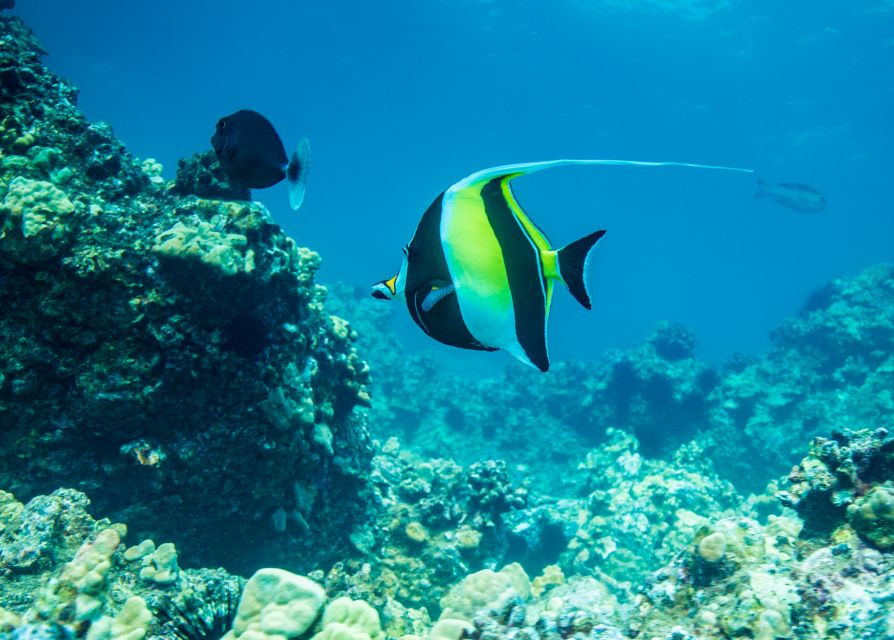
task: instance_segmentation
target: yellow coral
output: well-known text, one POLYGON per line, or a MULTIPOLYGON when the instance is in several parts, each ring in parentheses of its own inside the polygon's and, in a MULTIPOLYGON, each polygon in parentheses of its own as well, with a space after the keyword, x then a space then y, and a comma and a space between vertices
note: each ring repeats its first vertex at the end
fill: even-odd
POLYGON ((547 565, 540 576, 535 577, 531 585, 531 593, 536 599, 545 593, 552 587, 561 585, 565 583, 565 577, 563 572, 558 565, 547 565))
POLYGON ((115 617, 111 618, 105 616, 91 626, 87 636, 87 640, 142 640, 146 635, 153 616, 148 609, 146 602, 142 597, 133 596, 128 599, 115 617))
POLYGON ((93 542, 84 543, 71 561, 64 566, 60 579, 61 587, 71 586, 75 593, 75 619, 79 621, 94 620, 100 615, 103 602, 101 595, 105 588, 105 577, 112 565, 112 557, 121 541, 119 533, 113 528, 107 528, 98 533, 93 542))
POLYGON ((325 600, 325 592, 318 584, 307 578, 280 569, 264 568, 255 573, 246 585, 238 607, 232 630, 225 635, 223 640, 262 640, 266 638, 295 638, 305 633, 316 619, 325 600))
POLYGON ((894 548, 894 486, 887 484, 874 487, 862 497, 848 507, 847 512, 849 522, 862 538, 882 550, 889 550, 894 548))
POLYGON ((384 640, 384 635, 381 626, 378 612, 367 603, 361 600, 356 601, 346 597, 341 597, 334 600, 327 606, 322 619, 322 630, 314 636, 311 640, 384 640))
POLYGON ((157 235, 152 250, 156 253, 167 257, 188 260, 198 260, 205 264, 217 269, 226 276, 231 276, 241 272, 248 273, 254 269, 253 253, 246 251, 247 238, 240 234, 230 234, 214 231, 209 223, 199 221, 194 228, 179 221, 171 228, 157 235))
POLYGON ((428 537, 428 532, 421 523, 413 521, 407 524, 404 530, 406 535, 410 540, 418 543, 422 543, 426 541, 428 537))
POLYGON ((161 585, 167 585, 176 582, 179 575, 179 569, 177 561, 177 552, 174 543, 163 543, 152 553, 142 558, 142 568, 140 572, 140 578, 146 581, 161 585))
POLYGON ((521 566, 513 562, 497 572, 485 569, 469 575, 451 589, 440 601, 442 609, 441 619, 471 620, 476 612, 485 608, 498 608, 513 597, 520 596, 526 599, 530 593, 530 581, 521 566))
POLYGON ((48 230, 52 233, 54 239, 61 237, 67 231, 62 219, 74 212, 75 206, 64 192, 49 182, 32 180, 22 177, 17 177, 10 184, 0 209, 0 220, 5 219, 0 227, 0 238, 13 229, 19 229, 24 237, 29 238, 48 230))

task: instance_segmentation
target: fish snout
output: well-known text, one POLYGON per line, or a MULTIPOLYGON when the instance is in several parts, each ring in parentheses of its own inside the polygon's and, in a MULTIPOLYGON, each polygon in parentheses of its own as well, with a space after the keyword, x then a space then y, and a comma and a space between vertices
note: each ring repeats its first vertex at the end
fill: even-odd
POLYGON ((220 154, 226 151, 229 136, 223 135, 220 131, 216 131, 209 140, 211 144, 216 153, 220 154))
POLYGON ((396 277, 391 278, 391 279, 378 282, 372 286, 371 296, 377 299, 388 300, 394 299, 396 292, 394 284, 396 277))

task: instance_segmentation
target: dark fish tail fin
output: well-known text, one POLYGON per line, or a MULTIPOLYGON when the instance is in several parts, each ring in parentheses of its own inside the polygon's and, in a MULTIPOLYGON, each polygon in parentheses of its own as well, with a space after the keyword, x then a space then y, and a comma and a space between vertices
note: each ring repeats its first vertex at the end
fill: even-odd
POLYGON ((589 294, 585 282, 585 272, 590 253, 596 243, 607 231, 601 230, 590 234, 571 243, 558 251, 558 265, 561 278, 577 301, 588 310, 592 308, 589 294))
POLYGON ((757 189, 754 195, 755 199, 756 198, 770 197, 770 185, 766 181, 762 179, 757 179, 757 189))
POLYGON ((287 178, 289 189, 289 196, 291 207, 295 210, 299 209, 303 202, 305 195, 307 178, 310 162, 310 146, 308 138, 304 138, 299 143, 292 155, 286 171, 287 178))

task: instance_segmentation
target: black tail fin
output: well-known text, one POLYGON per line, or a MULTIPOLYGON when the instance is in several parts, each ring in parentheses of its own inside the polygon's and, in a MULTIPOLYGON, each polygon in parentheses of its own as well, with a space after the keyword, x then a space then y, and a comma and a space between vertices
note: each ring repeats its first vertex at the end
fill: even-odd
POLYGON ((600 230, 571 243, 558 251, 558 264, 561 277, 575 299, 588 310, 592 308, 590 298, 586 288, 584 277, 589 254, 595 244, 607 231, 600 230))

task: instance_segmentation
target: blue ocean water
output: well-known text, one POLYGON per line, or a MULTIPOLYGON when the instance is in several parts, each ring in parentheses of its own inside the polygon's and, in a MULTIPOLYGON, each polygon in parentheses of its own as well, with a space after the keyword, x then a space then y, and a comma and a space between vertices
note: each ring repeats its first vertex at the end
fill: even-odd
MULTIPOLYGON (((241 108, 254 108, 272 119, 288 148, 306 135, 314 146, 308 198, 299 213, 289 210, 285 185, 253 193, 295 239, 323 255, 322 279, 364 287, 393 274, 421 213, 441 190, 473 171, 499 164, 566 157, 685 161, 751 167, 768 180, 810 183, 830 201, 825 213, 807 216, 753 197, 754 179, 746 175, 677 169, 562 168, 519 179, 516 192, 531 216, 558 246, 598 228, 608 229, 589 275, 595 295, 595 312, 587 313, 563 293, 556 296, 550 339, 553 362, 591 356, 641 340, 660 319, 677 320, 696 331, 702 357, 718 362, 734 351, 755 352, 766 346, 768 331, 796 312, 809 293, 831 279, 894 258, 891 196, 894 87, 894 4, 888 0, 819 1, 635 0, 361 2, 112 2, 67 3, 21 0, 16 8, 48 49, 47 66, 80 87, 80 106, 91 120, 107 120, 135 155, 159 159, 172 178, 179 158, 207 148, 217 118, 241 108)), ((395 321, 408 343, 490 370, 501 366, 492 356, 452 350, 428 341, 402 312, 395 321)))

